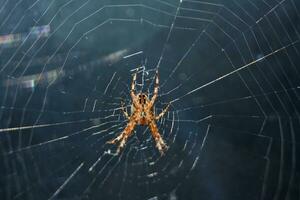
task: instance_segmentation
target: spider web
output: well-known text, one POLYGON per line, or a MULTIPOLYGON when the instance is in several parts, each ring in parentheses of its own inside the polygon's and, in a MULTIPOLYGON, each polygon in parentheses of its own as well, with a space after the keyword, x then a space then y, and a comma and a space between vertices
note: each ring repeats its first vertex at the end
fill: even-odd
POLYGON ((144 0, 113 1, 79 0, 12 0, 2 0, 0 10, 0 52, 1 98, 0 123, 1 170, 0 189, 1 199, 200 199, 300 199, 300 189, 298 156, 299 108, 299 2, 295 0, 198 1, 144 0), (171 107, 164 117, 157 122, 160 132, 170 149, 161 157, 147 127, 137 127, 120 155, 115 154, 116 147, 105 143, 120 134, 127 122, 121 111, 121 101, 125 101, 129 114, 131 102, 129 91, 133 73, 138 72, 137 90, 147 92, 152 95, 156 69, 160 75, 160 88, 155 110, 156 115, 171 101, 171 107))

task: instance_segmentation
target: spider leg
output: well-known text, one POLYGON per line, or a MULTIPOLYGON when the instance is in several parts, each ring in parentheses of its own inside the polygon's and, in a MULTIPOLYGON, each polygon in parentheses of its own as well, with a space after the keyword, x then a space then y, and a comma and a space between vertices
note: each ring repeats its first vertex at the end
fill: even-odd
POLYGON ((154 90, 153 95, 150 102, 150 105, 153 106, 156 99, 157 99, 159 87, 159 78, 158 71, 156 71, 155 80, 154 90))
POLYGON ((121 102, 121 108, 124 115, 128 120, 130 119, 129 115, 126 110, 125 105, 125 104, 122 100, 121 102))
POLYGON ((149 123, 149 127, 153 137, 156 143, 156 146, 159 151, 161 155, 164 155, 164 153, 168 148, 168 147, 163 140, 159 132, 156 124, 154 120, 149 123))
POLYGON ((133 81, 132 79, 130 94, 133 101, 134 103, 136 100, 135 91, 135 87, 137 75, 137 74, 136 72, 133 76, 133 81))
POLYGON ((156 120, 158 120, 165 115, 165 114, 168 110, 170 105, 170 103, 169 103, 158 116, 155 117, 156 120))
POLYGON ((119 136, 114 139, 107 142, 109 144, 115 144, 119 142, 120 142, 118 146, 117 153, 118 155, 119 153, 124 147, 128 138, 132 135, 132 131, 133 131, 136 124, 135 122, 129 122, 123 131, 119 136))

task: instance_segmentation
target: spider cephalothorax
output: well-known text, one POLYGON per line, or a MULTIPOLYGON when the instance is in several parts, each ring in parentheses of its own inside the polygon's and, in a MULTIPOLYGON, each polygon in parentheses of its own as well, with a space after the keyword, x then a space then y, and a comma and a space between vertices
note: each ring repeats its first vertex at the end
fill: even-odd
POLYGON ((146 105, 147 102, 148 104, 149 100, 147 94, 143 93, 140 93, 136 96, 138 96, 138 100, 140 105, 146 105))
POLYGON ((135 94, 135 85, 137 74, 133 74, 133 82, 132 80, 130 95, 132 99, 132 108, 131 115, 128 114, 124 106, 123 102, 121 103, 121 107, 124 114, 128 121, 127 125, 123 131, 119 136, 112 140, 107 143, 114 144, 120 141, 117 151, 118 154, 123 147, 124 147, 127 140, 132 133, 136 125, 148 125, 149 128, 156 143, 156 146, 162 155, 167 148, 167 146, 163 140, 159 132, 156 124, 156 120, 158 120, 168 111, 169 105, 157 116, 154 114, 153 109, 154 104, 158 95, 159 81, 158 72, 156 72, 154 91, 153 95, 151 99, 149 99, 147 93, 141 93, 135 94))

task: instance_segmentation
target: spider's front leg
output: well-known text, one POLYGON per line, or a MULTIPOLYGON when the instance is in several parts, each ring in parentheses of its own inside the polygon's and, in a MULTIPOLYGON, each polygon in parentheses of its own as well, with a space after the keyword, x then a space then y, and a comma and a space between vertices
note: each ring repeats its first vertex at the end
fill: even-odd
POLYGON ((137 98, 135 94, 135 87, 137 75, 137 74, 136 72, 133 76, 133 80, 132 80, 130 93, 131 99, 132 97, 133 104, 137 104, 137 98))
POLYGON ((153 120, 149 123, 149 127, 153 137, 156 143, 156 146, 159 151, 161 155, 164 155, 164 153, 168 148, 168 147, 163 140, 159 132, 156 124, 154 120, 153 120))
POLYGON ((133 121, 129 121, 126 127, 120 135, 114 139, 107 142, 109 144, 115 144, 119 142, 120 142, 118 146, 117 153, 118 155, 119 153, 124 147, 128 138, 132 135, 132 131, 134 130, 136 123, 133 121))
POLYGON ((153 95, 150 102, 150 106, 153 106, 158 96, 159 84, 159 78, 158 71, 156 71, 155 80, 154 90, 153 95))

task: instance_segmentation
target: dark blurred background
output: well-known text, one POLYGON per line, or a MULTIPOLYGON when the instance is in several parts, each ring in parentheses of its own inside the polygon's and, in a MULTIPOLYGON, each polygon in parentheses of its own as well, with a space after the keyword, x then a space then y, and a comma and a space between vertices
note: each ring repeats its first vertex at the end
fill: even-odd
POLYGON ((292 200, 300 198, 299 149, 300 132, 299 103, 299 88, 300 76, 299 59, 300 5, 298 0, 210 0, 204 1, 182 0, 47 0, 0 0, 0 194, 0 199, 166 199, 231 199, 292 200), (133 72, 138 71, 138 82, 137 89, 152 93, 155 70, 160 72, 160 93, 154 112, 159 113, 169 102, 173 103, 170 110, 158 123, 159 129, 170 148, 162 158, 157 151, 149 130, 145 127, 138 127, 120 155, 114 155, 115 147, 105 143, 116 136, 126 127, 126 121, 120 110, 120 101, 124 100, 130 109, 129 89, 133 72))

